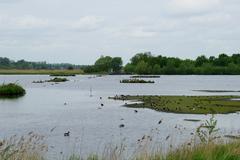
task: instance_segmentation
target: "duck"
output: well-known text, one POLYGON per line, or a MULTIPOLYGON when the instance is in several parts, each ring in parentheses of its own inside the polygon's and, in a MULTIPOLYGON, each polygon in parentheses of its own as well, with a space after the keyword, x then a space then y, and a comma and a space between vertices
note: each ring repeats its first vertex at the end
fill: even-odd
POLYGON ((65 138, 66 137, 70 136, 70 131, 69 131, 65 133, 64 134, 65 138))
POLYGON ((120 124, 119 127, 120 128, 126 127, 125 126, 124 124, 120 124))

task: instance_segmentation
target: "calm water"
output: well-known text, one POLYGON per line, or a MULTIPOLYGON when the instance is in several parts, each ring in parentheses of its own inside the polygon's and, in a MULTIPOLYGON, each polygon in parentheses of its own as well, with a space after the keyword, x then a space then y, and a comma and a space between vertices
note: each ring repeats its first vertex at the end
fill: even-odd
MULTIPOLYGON (((0 100, 0 138, 8 137, 15 134, 20 135, 24 135, 31 131, 45 136, 49 146, 49 157, 56 158, 61 151, 65 156, 74 152, 86 154, 91 153, 102 153, 105 147, 109 144, 116 144, 125 143, 130 156, 138 145, 138 140, 144 135, 149 135, 153 136, 154 146, 161 146, 165 151, 171 144, 175 146, 187 142, 191 139, 190 133, 195 131, 196 127, 202 122, 195 123, 182 120, 188 118, 200 119, 204 120, 209 119, 210 115, 193 115, 177 114, 157 112, 149 109, 138 109, 138 113, 134 113, 134 109, 121 107, 126 102, 110 100, 107 98, 118 94, 137 95, 219 95, 238 95, 240 93, 212 93, 196 92, 191 90, 240 90, 240 76, 162 76, 158 79, 153 79, 157 82, 154 84, 120 84, 119 81, 124 78, 128 78, 128 76, 108 76, 92 78, 94 76, 83 76, 69 77, 70 81, 65 83, 57 84, 51 83, 37 84, 33 84, 32 81, 37 80, 46 80, 51 78, 48 76, 28 75, 18 76, 0 76, 0 83, 16 82, 26 87, 27 93, 24 97, 13 100, 0 100), (68 131, 72 132, 70 137, 64 137, 63 133, 68 131), (119 124, 125 124, 125 128, 119 128, 119 124), (93 97, 90 97, 90 88, 92 88, 93 97), (163 123, 159 125, 158 121, 162 119, 163 123), (102 102, 105 107, 100 108, 102 102), (180 129, 175 128, 176 124, 180 129), (52 133, 51 128, 55 128, 52 133), (170 139, 166 139, 170 134, 170 139), (100 96, 104 98, 101 101, 100 96)), ((217 115, 218 122, 218 126, 223 134, 240 134, 240 115, 236 114, 229 114, 227 115, 217 115)))

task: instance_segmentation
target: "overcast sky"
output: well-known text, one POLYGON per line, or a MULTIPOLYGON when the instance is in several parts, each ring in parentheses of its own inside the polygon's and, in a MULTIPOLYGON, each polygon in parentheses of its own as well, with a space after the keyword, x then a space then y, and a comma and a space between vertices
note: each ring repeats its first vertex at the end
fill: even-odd
POLYGON ((79 64, 90 64, 94 63, 95 59, 101 55, 122 56, 126 63, 135 53, 149 51, 156 55, 161 54, 167 56, 172 56, 184 58, 194 58, 200 54, 204 54, 208 56, 225 52, 231 54, 240 52, 240 0, 0 0, 0 56, 8 57, 15 60, 22 59, 37 61, 58 62, 67 62, 79 64))

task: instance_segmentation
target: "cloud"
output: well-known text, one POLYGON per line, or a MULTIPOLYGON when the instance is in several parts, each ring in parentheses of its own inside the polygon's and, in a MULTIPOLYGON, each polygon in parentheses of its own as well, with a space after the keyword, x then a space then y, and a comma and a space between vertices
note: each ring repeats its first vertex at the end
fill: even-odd
POLYGON ((15 17, 3 15, 1 16, 0 17, 0 29, 9 29, 14 30, 12 29, 19 30, 30 29, 45 28, 49 26, 49 21, 47 19, 43 19, 35 17, 31 15, 27 15, 18 17, 15 17))
POLYGON ((91 16, 86 16, 82 17, 78 20, 76 20, 72 22, 71 21, 70 28, 77 31, 84 32, 94 31, 102 27, 103 21, 104 23, 104 19, 103 17, 91 16))
POLYGON ((204 14, 205 14, 212 11, 216 11, 221 5, 221 1, 219 0, 169 0, 169 1, 166 6, 167 10, 168 13, 170 14, 179 16, 184 15, 204 14))

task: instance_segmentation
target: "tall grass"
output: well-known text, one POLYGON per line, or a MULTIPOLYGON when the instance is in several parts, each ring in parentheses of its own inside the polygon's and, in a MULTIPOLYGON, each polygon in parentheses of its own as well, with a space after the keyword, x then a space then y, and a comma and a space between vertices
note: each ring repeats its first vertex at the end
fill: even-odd
MULTIPOLYGON (((61 160, 240 160, 240 141, 236 140, 234 141, 230 141, 227 143, 222 140, 217 140, 214 138, 217 132, 216 126, 217 122, 213 117, 201 125, 196 131, 198 133, 193 142, 183 145, 177 149, 171 150, 163 155, 161 151, 149 152, 149 142, 147 137, 143 144, 142 142, 140 149, 139 147, 135 154, 128 158, 125 156, 126 150, 125 145, 116 146, 110 145, 105 148, 101 155, 96 155, 94 154, 87 157, 88 158, 82 157, 76 153, 72 154, 69 158, 61 158, 61 160)), ((8 139, 0 141, 0 160, 48 160, 45 156, 49 148, 44 144, 44 137, 30 132, 28 135, 20 137, 14 136, 8 139)))
POLYGON ((13 83, 8 83, 10 84, 4 84, 0 85, 0 97, 6 98, 17 97, 25 95, 26 92, 24 88, 17 84, 13 83))
POLYGON ((43 156, 45 152, 46 152, 48 148, 47 147, 43 142, 44 142, 43 139, 44 137, 39 135, 32 132, 31 132, 26 135, 27 136, 17 137, 16 135, 4 140, 0 141, 0 160, 42 160, 44 159, 43 156))

